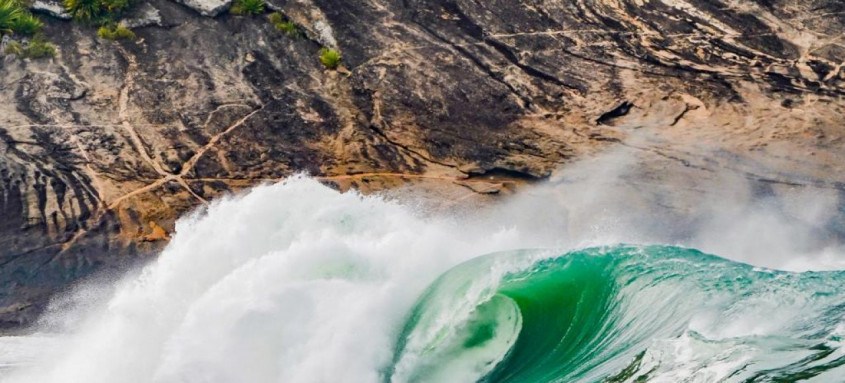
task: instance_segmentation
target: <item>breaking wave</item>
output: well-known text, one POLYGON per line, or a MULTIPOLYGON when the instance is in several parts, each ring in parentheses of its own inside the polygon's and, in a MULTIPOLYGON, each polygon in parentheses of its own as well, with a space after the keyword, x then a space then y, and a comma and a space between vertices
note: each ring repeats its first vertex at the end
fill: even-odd
POLYGON ((831 381, 845 375, 841 338, 845 332, 845 274, 836 271, 792 273, 752 267, 689 249, 670 246, 587 246, 567 241, 552 220, 544 232, 508 222, 507 215, 474 219, 427 216, 384 198, 337 192, 301 175, 276 185, 258 187, 241 196, 225 198, 178 222, 175 237, 156 261, 116 284, 93 284, 83 287, 46 315, 35 334, 0 338, 0 379, 5 382, 84 382, 88 383, 141 382, 630 382, 734 381, 747 382, 812 380, 831 381))

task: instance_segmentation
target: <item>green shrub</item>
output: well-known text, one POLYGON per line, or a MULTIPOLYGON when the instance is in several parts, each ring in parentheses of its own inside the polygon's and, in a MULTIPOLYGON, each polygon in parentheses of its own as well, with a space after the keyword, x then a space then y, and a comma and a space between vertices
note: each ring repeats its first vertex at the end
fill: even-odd
POLYGON ((54 57, 56 53, 55 47, 50 43, 42 36, 37 36, 33 38, 24 50, 23 57, 37 59, 50 57, 54 57))
POLYGON ((31 40, 28 44, 24 45, 19 42, 15 41, 10 42, 6 47, 4 53, 8 55, 16 55, 21 58, 28 58, 37 59, 50 57, 54 57, 56 53, 56 48, 42 36, 38 35, 31 40))
POLYGON ((16 20, 20 17, 24 11, 15 0, 0 0, 0 33, 5 34, 10 34, 14 32, 13 28, 16 20))
POLYGON ((290 37, 297 37, 301 34, 296 24, 290 21, 286 21, 278 24, 274 24, 276 29, 283 32, 290 37))
POLYGON ((271 24, 277 24, 285 22, 285 18, 284 17, 281 13, 277 12, 274 12, 268 15, 268 19, 271 24))
POLYGON ((130 6, 130 0, 63 0, 63 3, 68 13, 78 21, 100 23, 113 19, 130 6))
POLYGON ((134 40, 136 37, 135 33, 130 29, 121 24, 114 24, 110 25, 106 25, 99 28, 96 34, 101 38, 114 41, 119 40, 134 40))
POLYGON ((35 34, 41 30, 44 24, 36 17, 29 13, 25 13, 20 17, 13 22, 12 29, 18 34, 30 36, 35 34))
POLYGON ((24 48, 19 42, 15 41, 11 41, 6 47, 4 53, 8 55, 13 55, 22 56, 24 52, 24 48))
POLYGON ((230 13, 237 15, 256 15, 264 13, 265 9, 265 4, 264 0, 234 0, 234 2, 230 9, 230 13))
POLYGON ((8 34, 17 33, 23 35, 33 35, 39 31, 43 27, 43 23, 26 9, 26 5, 18 0, 0 0, 0 34, 8 34))
POLYGON ((342 58, 340 52, 334 49, 328 48, 322 48, 320 51, 320 55, 319 59, 322 64, 328 69, 334 70, 340 65, 342 58))
POLYGON ((286 20, 282 14, 278 12, 273 12, 268 17, 270 23, 273 24, 276 29, 284 33, 290 37, 296 37, 300 36, 300 31, 296 24, 289 20, 286 20))
POLYGON ((63 3, 68 13, 75 19, 81 21, 91 21, 102 17, 103 11, 101 8, 101 4, 100 0, 64 0, 63 3))

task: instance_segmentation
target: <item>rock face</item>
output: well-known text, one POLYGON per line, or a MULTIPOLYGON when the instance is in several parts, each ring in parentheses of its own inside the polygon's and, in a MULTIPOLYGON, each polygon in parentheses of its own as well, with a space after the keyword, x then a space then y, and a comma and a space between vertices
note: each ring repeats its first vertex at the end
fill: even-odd
POLYGON ((180 3, 195 10, 205 16, 209 16, 213 17, 218 15, 222 12, 229 8, 232 2, 231 0, 176 0, 180 3))
MULTIPOLYGON (((52 293, 97 270, 121 268, 160 249, 178 216, 221 194, 306 171, 336 186, 373 191, 412 183, 448 196, 503 194, 522 183, 543 179, 568 162, 623 145, 702 174, 725 167, 759 183, 826 189, 845 194, 845 44, 840 37, 845 27, 845 4, 838 0, 493 0, 274 0, 267 2, 301 27, 304 36, 294 39, 276 30, 262 17, 205 17, 170 0, 150 0, 127 16, 127 20, 161 19, 136 30, 138 41, 117 43, 98 39, 91 28, 48 19, 46 34, 60 48, 56 59, 45 61, 0 60, 0 218, 0 322, 12 328, 32 321, 52 293), (316 56, 322 45, 341 50, 345 66, 338 71, 324 71, 316 56)), ((185 0, 181 2, 209 16, 225 11, 230 2, 185 0)))
POLYGON ((42 13, 63 20, 68 20, 73 19, 71 15, 67 13, 61 1, 57 0, 36 0, 30 6, 31 10, 37 13, 42 13))

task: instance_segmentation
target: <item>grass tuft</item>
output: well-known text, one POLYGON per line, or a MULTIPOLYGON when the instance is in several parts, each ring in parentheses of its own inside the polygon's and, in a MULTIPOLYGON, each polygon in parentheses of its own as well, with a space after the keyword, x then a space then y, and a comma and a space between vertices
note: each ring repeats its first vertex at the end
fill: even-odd
POLYGON ((230 9, 230 13, 237 15, 254 15, 263 14, 265 11, 265 4, 264 0, 235 0, 230 9))
POLYGON ((43 26, 42 22, 28 11, 25 4, 18 0, 0 0, 0 35, 5 34, 17 34, 30 36, 35 34, 41 30, 43 26))
POLYGON ((112 24, 108 25, 105 25, 99 28, 96 34, 101 38, 114 41, 121 40, 134 40, 136 37, 135 33, 132 30, 121 24, 112 24))
POLYGON ((23 35, 30 36, 34 35, 40 31, 43 27, 43 23, 38 18, 27 12, 26 12, 18 18, 13 22, 12 28, 14 32, 23 35))
POLYGON ((27 58, 36 59, 54 57, 56 53, 56 48, 41 35, 37 35, 25 45, 19 42, 15 41, 10 42, 6 47, 4 53, 8 55, 15 55, 21 58, 27 58))
POLYGON ((269 15, 268 18, 271 24, 278 30, 285 33, 289 37, 295 38, 300 36, 301 32, 296 24, 291 21, 286 19, 282 14, 278 12, 274 12, 269 15))
POLYGON ((78 21, 87 21, 85 22, 93 21, 102 17, 103 13, 101 6, 100 0, 64 0, 63 4, 66 10, 72 17, 78 21))
POLYGON ((268 19, 270 23, 275 25, 280 23, 285 22, 285 17, 279 12, 274 12, 268 15, 268 19))
POLYGON ((288 21, 282 23, 274 24, 277 30, 284 32, 287 36, 292 37, 300 37, 300 31, 295 23, 288 21))
POLYGON ((16 21, 24 12, 23 8, 14 0, 0 0, 0 33, 5 34, 10 34, 14 32, 13 27, 16 21))
POLYGON ((332 70, 337 69, 343 59, 339 51, 334 49, 324 47, 320 51, 319 61, 328 69, 332 70))
POLYGON ((5 55, 13 55, 22 56, 24 52, 24 48, 21 43, 20 43, 16 41, 12 41, 7 44, 7 45, 4 51, 5 55))
POLYGON ((63 0, 63 4, 68 13, 78 21, 97 24, 105 23, 116 18, 119 14, 130 6, 130 0, 63 0))
POLYGON ((50 58, 55 57, 56 53, 56 49, 54 45, 50 43, 42 36, 37 36, 32 39, 24 51, 23 57, 36 59, 45 58, 50 58))

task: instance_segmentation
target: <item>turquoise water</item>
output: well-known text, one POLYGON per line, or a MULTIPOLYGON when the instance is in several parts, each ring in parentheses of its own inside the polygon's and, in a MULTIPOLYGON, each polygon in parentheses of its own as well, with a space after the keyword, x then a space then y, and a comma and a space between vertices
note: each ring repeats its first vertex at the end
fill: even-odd
POLYGON ((398 340, 392 365, 384 371, 385 381, 406 382, 644 382, 719 381, 746 382, 845 381, 845 354, 841 342, 845 329, 845 272, 788 273, 756 268, 684 248, 664 246, 617 246, 555 254, 543 249, 499 253, 471 260, 442 275, 417 302, 398 340))

